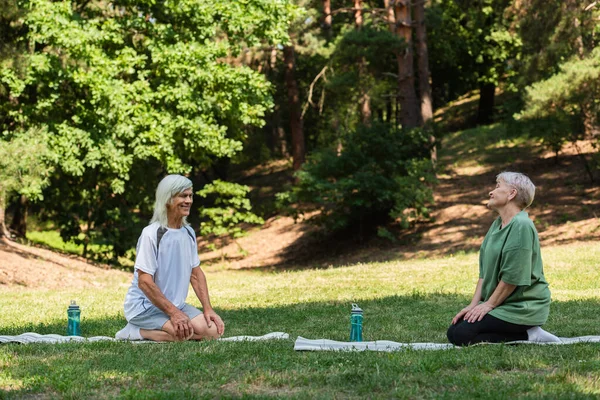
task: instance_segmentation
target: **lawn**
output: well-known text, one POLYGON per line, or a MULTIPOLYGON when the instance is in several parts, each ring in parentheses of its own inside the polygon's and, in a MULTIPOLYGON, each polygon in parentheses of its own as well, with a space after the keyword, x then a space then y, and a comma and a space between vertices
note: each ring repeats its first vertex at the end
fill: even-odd
MULTIPOLYGON (((389 353, 294 352, 292 343, 297 336, 348 340, 350 303, 357 302, 365 311, 364 340, 384 339, 405 342, 422 341, 445 342, 445 331, 452 316, 469 301, 475 284, 477 255, 472 253, 441 258, 373 263, 294 271, 234 270, 206 268, 213 304, 226 323, 226 336, 245 334, 258 335, 273 331, 289 332, 291 339, 282 341, 237 343, 219 342, 148 344, 102 342, 83 344, 41 345, 0 345, 0 398, 364 398, 598 398, 600 394, 600 344, 582 344, 565 346, 491 345, 440 351, 405 351, 389 353)), ((124 281, 107 289, 54 291, 7 289, 0 292, 0 335, 11 335, 29 331, 64 334, 66 327, 66 308, 72 298, 82 305, 82 330, 84 336, 112 335, 125 324, 121 306, 129 282, 124 281)), ((600 279, 600 246, 593 242, 543 248, 545 268, 554 299, 546 329, 560 336, 600 335, 600 323, 598 283, 600 279)))

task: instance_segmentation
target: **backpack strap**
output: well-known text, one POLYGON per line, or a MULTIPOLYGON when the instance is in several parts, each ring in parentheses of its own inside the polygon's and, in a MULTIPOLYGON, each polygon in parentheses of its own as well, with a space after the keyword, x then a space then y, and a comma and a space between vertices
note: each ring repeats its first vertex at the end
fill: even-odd
POLYGON ((156 241, 157 245, 157 257, 158 255, 158 251, 160 242, 162 238, 167 231, 167 228, 160 226, 157 231, 157 236, 156 241))
MULTIPOLYGON (((157 241, 156 239, 157 247, 157 254, 158 256, 158 251, 161 239, 167 231, 167 228, 161 226, 161 227, 158 228, 157 233, 157 241)), ((186 225, 187 226, 184 226, 186 231, 190 237, 194 242, 195 244, 195 238, 193 232, 190 227, 186 225)))
POLYGON ((192 228, 188 225, 186 225, 185 228, 187 232, 195 244, 196 240, 193 233, 192 228))

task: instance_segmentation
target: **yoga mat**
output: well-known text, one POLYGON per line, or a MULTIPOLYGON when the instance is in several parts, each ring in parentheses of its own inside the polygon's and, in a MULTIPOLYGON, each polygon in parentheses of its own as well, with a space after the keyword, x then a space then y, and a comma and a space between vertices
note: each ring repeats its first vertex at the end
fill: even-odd
MULTIPOLYGON (((0 343, 19 343, 23 344, 36 343, 55 343, 78 342, 114 341, 127 341, 120 339, 115 339, 114 337, 100 336, 89 337, 75 336, 65 336, 54 334, 41 335, 41 334, 31 332, 27 332, 16 336, 0 336, 0 343)), ((261 336, 249 336, 247 335, 228 337, 218 339, 218 341, 261 341, 268 340, 289 339, 289 334, 282 332, 272 332, 261 336)), ((145 340, 143 341, 135 341, 135 343, 158 343, 145 340)))
MULTIPOLYGON (((410 349, 415 350, 441 350, 454 348, 459 349, 461 348, 448 343, 402 343, 384 340, 365 342, 344 342, 325 339, 320 339, 312 340, 299 336, 296 340, 294 346, 294 350, 299 351, 375 351, 390 352, 410 349)), ((547 345, 562 345, 578 343, 600 343, 600 336, 580 336, 582 337, 560 338, 560 342, 546 342, 520 341, 508 342, 504 344, 524 344, 547 345)), ((477 345, 490 344, 501 344, 499 343, 480 343, 477 345)))

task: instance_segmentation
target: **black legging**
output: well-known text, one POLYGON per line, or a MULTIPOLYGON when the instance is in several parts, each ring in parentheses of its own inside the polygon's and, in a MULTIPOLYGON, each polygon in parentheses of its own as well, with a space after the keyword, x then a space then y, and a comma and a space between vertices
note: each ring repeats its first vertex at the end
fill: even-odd
POLYGON ((451 343, 459 346, 463 346, 483 342, 487 342, 496 343, 523 340, 528 340, 527 330, 534 326, 519 325, 507 322, 487 314, 486 314, 481 321, 470 323, 462 319, 454 325, 450 326, 447 332, 448 339, 451 343))

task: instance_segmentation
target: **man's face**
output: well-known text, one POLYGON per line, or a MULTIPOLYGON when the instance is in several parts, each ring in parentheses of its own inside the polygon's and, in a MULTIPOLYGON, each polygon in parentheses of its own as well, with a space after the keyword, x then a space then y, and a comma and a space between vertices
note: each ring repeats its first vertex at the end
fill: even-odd
POLYGON ((191 206, 193 202, 193 192, 191 188, 183 191, 178 194, 172 198, 172 203, 167 205, 167 210, 170 217, 182 218, 189 216, 191 206))
POLYGON ((504 181, 500 180, 496 185, 495 189, 490 192, 489 195, 490 198, 487 206, 489 209, 496 210, 507 205, 510 200, 516 195, 516 189, 506 184, 504 181))

